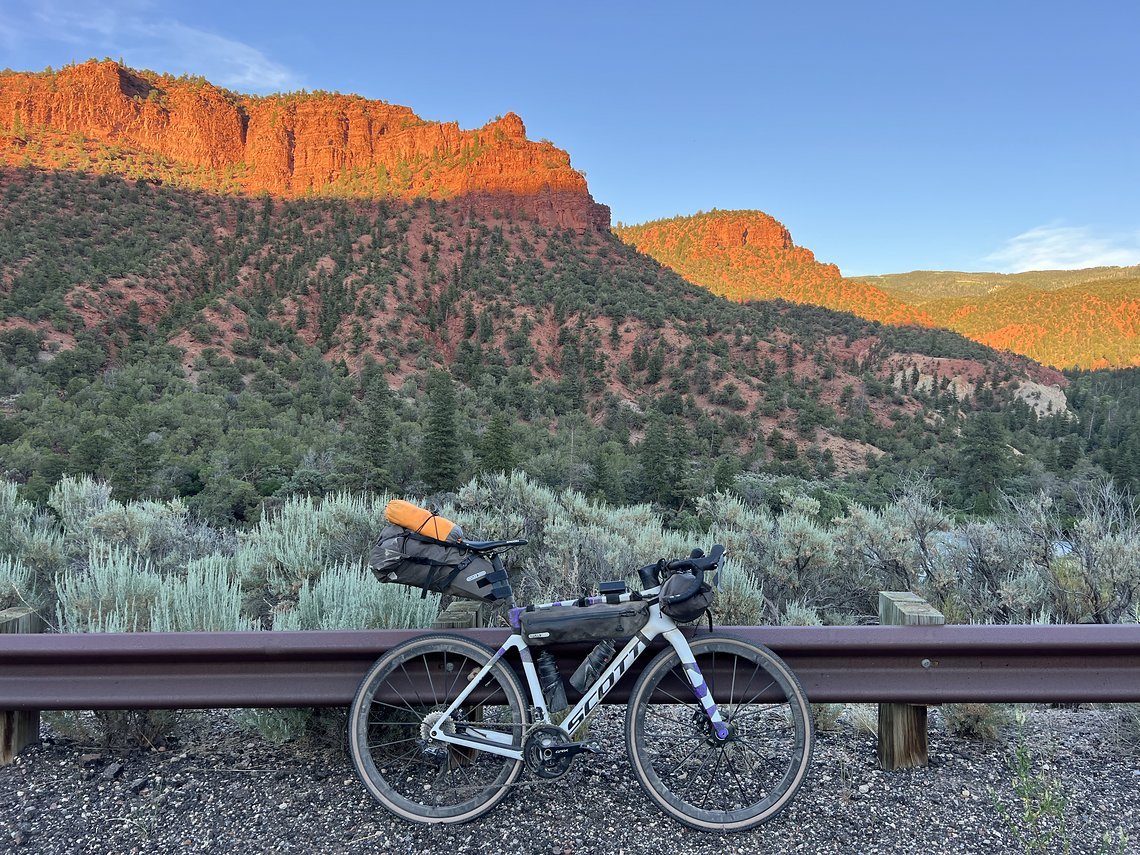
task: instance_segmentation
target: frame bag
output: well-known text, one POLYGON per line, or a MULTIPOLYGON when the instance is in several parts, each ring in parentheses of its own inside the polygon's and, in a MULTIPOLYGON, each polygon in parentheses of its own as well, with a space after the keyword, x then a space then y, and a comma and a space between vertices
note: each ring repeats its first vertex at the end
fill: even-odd
POLYGON ((649 606, 647 601, 632 601, 627 603, 586 606, 557 606, 523 612, 520 619, 520 631, 529 646, 542 646, 567 642, 595 641, 605 638, 628 638, 645 626, 649 618, 649 606))

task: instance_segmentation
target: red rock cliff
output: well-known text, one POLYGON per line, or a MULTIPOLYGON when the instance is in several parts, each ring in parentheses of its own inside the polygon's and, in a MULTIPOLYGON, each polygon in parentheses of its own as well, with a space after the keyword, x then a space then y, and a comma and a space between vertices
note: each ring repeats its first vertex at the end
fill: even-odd
POLYGON ((475 130, 460 130, 457 124, 424 121, 407 108, 353 96, 304 94, 252 97, 227 92, 199 79, 182 79, 135 72, 112 62, 90 62, 47 74, 10 73, 0 76, 0 162, 67 168, 81 158, 88 161, 96 146, 116 148, 107 168, 212 188, 224 185, 238 190, 288 196, 307 194, 451 198, 475 193, 474 206, 488 205, 531 215, 548 224, 580 229, 609 229, 609 209, 592 201, 583 174, 571 167, 568 154, 550 143, 528 141, 522 120, 512 112, 475 130))
POLYGON ((677 217, 613 230, 621 239, 679 273, 687 279, 727 298, 744 301, 774 299, 818 305, 889 323, 932 324, 925 314, 899 301, 877 287, 842 279, 837 265, 819 263, 810 250, 795 245, 785 226, 761 211, 714 211, 687 217, 677 217))

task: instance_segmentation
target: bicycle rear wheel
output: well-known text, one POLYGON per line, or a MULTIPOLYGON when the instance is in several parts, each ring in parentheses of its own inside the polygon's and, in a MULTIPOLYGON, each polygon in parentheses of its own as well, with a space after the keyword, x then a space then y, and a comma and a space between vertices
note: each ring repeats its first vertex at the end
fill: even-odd
MULTIPOLYGON (((495 653, 488 646, 454 636, 429 635, 398 645, 378 660, 363 679, 351 707, 348 722, 350 753, 357 773, 373 797, 394 814, 408 820, 425 823, 459 823, 478 817, 500 801, 521 772, 522 760, 430 739, 428 731, 495 653)), ((500 659, 484 678, 481 684, 444 727, 452 733, 475 731, 516 748, 521 748, 527 709, 521 685, 515 671, 500 659)))
POLYGON ((764 646, 726 635, 709 635, 689 641, 711 696, 729 729, 729 738, 721 742, 713 732, 701 702, 697 700, 677 653, 671 647, 655 658, 635 684, 627 710, 626 741, 634 771, 647 795, 668 815, 693 828, 719 832, 742 831, 760 825, 786 807, 807 775, 813 746, 810 706, 794 675, 781 660, 764 646))

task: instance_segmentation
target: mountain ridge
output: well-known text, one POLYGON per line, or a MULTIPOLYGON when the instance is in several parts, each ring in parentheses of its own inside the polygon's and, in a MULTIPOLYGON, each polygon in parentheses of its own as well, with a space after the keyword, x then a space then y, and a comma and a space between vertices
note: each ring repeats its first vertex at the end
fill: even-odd
POLYGON ((1140 266, 1066 271, 1036 271, 1014 274, 929 271, 843 278, 835 265, 819 263, 811 251, 795 245, 786 227, 761 211, 714 211, 659 220, 633 226, 620 224, 613 230, 620 238, 702 287, 737 301, 781 299, 846 312, 884 324, 948 328, 993 348, 1019 354, 1055 368, 1102 368, 1140 366, 1140 266))
POLYGON ((363 198, 451 198, 468 195, 500 197, 493 204, 509 205, 552 226, 599 231, 609 228, 609 208, 592 200, 583 174, 571 166, 569 155, 549 142, 530 142, 521 118, 510 112, 474 130, 461 131, 457 123, 426 122, 409 108, 352 95, 305 93, 259 96, 239 95, 198 78, 181 78, 130 69, 112 61, 91 61, 48 73, 7 72, 0 79, 0 164, 77 169, 96 161, 106 171, 166 181, 182 186, 296 197, 315 194, 363 198))
POLYGON ((795 245, 787 228, 775 218, 758 210, 715 210, 634 225, 620 225, 613 230, 618 237, 699 285, 735 301, 780 299, 850 312, 864 318, 885 323, 933 326, 931 319, 920 310, 906 304, 877 287, 844 279, 836 265, 821 263, 810 250, 795 245))
POLYGON ((1044 363, 1064 368, 1078 367, 1087 369, 1140 366, 1140 265, 1069 270, 1049 270, 1007 274, 978 272, 926 271, 855 278, 851 281, 870 283, 928 313, 938 325, 952 329, 990 346, 1020 353, 1044 363))

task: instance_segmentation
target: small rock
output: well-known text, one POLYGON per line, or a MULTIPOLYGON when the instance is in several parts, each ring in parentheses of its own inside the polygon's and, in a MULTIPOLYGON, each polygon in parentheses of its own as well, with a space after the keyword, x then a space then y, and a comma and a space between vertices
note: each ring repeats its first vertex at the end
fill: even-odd
POLYGON ((146 778, 139 778, 132 781, 128 786, 128 790, 133 793, 138 793, 146 787, 147 782, 146 778))
POLYGON ((107 780, 114 780, 121 772, 123 768, 123 765, 119 763, 112 763, 103 770, 102 777, 107 780))

